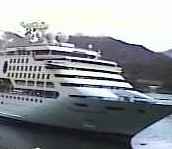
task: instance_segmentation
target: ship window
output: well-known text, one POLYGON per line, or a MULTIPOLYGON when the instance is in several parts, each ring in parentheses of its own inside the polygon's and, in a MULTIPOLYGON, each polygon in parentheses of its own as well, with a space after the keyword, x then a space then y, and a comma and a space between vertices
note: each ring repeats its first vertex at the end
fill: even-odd
POLYGON ((18 73, 16 73, 15 75, 16 79, 18 77, 18 73))
POLYGON ((17 63, 20 63, 20 59, 19 60, 18 58, 17 63))
POLYGON ((22 74, 21 72, 19 77, 22 78, 22 74))
POLYGON ((21 66, 21 70, 22 72, 24 67, 22 66, 21 66))
POLYGON ((38 50, 37 52, 36 50, 36 55, 48 55, 49 54, 49 50, 38 50))
POLYGON ((20 97, 17 97, 18 100, 20 100, 20 97))
POLYGON ((38 71, 41 71, 41 68, 43 67, 39 66, 38 69, 38 71))
POLYGON ((13 98, 16 99, 15 95, 13 98))
POLYGON ((9 72, 7 76, 10 77, 10 73, 9 72))
POLYGON ((40 74, 37 74, 37 79, 41 78, 40 77, 40 74))
POLYGON ((23 102, 24 101, 24 97, 22 97, 23 102))
POLYGON ((11 70, 11 66, 9 66, 9 70, 11 70))
POLYGON ((142 114, 144 114, 146 111, 142 109, 138 109, 137 111, 142 114))
POLYGON ((17 72, 19 70, 19 66, 17 66, 17 72))
POLYGON ((15 70, 15 66, 13 66, 13 70, 15 70))
POLYGON ((34 79, 35 78, 35 74, 32 74, 32 78, 34 79))
POLYGON ((119 107, 109 106, 104 107, 108 110, 119 111, 121 111, 126 110, 122 107, 119 107))
POLYGON ((29 70, 28 69, 28 66, 25 66, 25 71, 29 70))
POLYGON ((46 82, 46 87, 53 88, 54 88, 54 84, 51 82, 46 82))
POLYGON ((14 60, 10 59, 10 63, 12 63, 12 61, 14 60))
POLYGON ((19 85, 25 85, 25 80, 15 80, 15 83, 19 85))
POLYGON ((99 85, 87 84, 83 84, 69 83, 61 83, 62 86, 67 86, 80 87, 86 87, 99 88, 107 88, 112 89, 110 88, 115 88, 115 86, 109 86, 99 85))
POLYGON ((29 100, 33 102, 33 99, 32 98, 29 100))
POLYGON ((28 86, 34 86, 34 81, 29 81, 27 82, 28 86))
POLYGON ((73 70, 89 71, 96 72, 100 72, 114 74, 120 74, 120 72, 116 72, 104 70, 93 69, 83 68, 71 67, 65 66, 55 65, 57 66, 51 65, 46 66, 47 69, 60 69, 73 70))
POLYGON ((23 77, 26 78, 26 74, 27 75, 25 72, 23 77))
POLYGON ((29 70, 32 71, 32 66, 31 67, 30 65, 29 70))
POLYGON ((45 74, 42 74, 42 79, 46 78, 45 77, 45 74))
POLYGON ((34 66, 34 71, 38 70, 37 69, 37 66, 34 66))
POLYGON ((40 104, 41 103, 44 101, 40 100, 40 104))
POLYGON ((28 78, 32 77, 31 76, 30 72, 28 75, 28 78))
POLYGON ((47 79, 50 79, 50 74, 47 74, 47 79))
POLYGON ((16 59, 15 60, 14 58, 13 63, 16 63, 16 59))
POLYGON ((43 87, 44 86, 44 82, 39 81, 37 82, 36 83, 38 87, 43 87))
POLYGON ((87 76, 75 75, 69 75, 59 74, 55 74, 55 77, 61 77, 74 78, 88 79, 102 80, 116 81, 121 82, 127 82, 124 80, 112 78, 100 77, 91 76, 87 76))
POLYGON ((14 77, 14 73, 13 74, 12 72, 11 77, 14 77))
POLYGON ((30 62, 29 61, 28 57, 27 59, 26 57, 26 63, 30 62))
POLYGON ((24 59, 25 58, 21 59, 21 63, 24 63, 24 59))
POLYGON ((83 103, 73 103, 77 106, 82 107, 88 107, 88 105, 83 103))
POLYGON ((24 99, 27 101, 29 101, 29 98, 24 99))
POLYGON ((39 99, 35 99, 35 102, 39 101, 37 100, 39 99))
POLYGON ((6 98, 8 98, 8 95, 6 95, 6 98))

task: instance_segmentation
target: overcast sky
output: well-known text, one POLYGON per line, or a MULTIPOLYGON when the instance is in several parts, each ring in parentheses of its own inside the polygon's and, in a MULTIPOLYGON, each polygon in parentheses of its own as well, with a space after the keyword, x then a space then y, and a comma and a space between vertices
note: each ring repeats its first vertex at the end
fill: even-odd
POLYGON ((121 40, 128 42, 137 44, 141 44, 152 50, 157 51, 163 51, 172 48, 172 0, 27 0, 29 1, 21 0, 0 0, 0 29, 3 30, 18 31, 22 29, 19 26, 19 22, 24 21, 36 21, 38 20, 45 21, 50 25, 53 30, 61 31, 67 33, 81 33, 91 35, 108 35, 121 40))

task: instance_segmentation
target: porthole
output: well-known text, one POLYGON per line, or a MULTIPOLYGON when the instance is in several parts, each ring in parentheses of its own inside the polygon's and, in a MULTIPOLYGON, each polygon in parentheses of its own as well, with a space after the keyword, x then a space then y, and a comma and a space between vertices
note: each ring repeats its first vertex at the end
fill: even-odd
POLYGON ((47 79, 50 79, 50 74, 47 74, 47 79))
POLYGON ((19 70, 19 66, 17 66, 17 72, 19 70))
POLYGON ((38 71, 41 71, 41 68, 43 67, 39 66, 38 69, 38 71))
POLYGON ((23 77, 26 78, 26 74, 27 75, 25 72, 23 77))
POLYGON ((26 60, 26 63, 30 62, 29 61, 28 57, 26 60))
POLYGON ((25 66, 25 71, 29 70, 28 69, 28 66, 25 66))
POLYGON ((8 66, 8 62, 6 60, 3 67, 3 73, 6 73, 7 71, 8 66))
POLYGON ((21 63, 24 63, 24 59, 21 59, 21 63))
POLYGON ((35 74, 32 74, 32 78, 34 79, 35 78, 35 74))
POLYGON ((28 78, 32 77, 31 76, 30 72, 28 75, 28 78))
POLYGON ((23 66, 21 66, 21 71, 23 71, 23 66))
POLYGON ((37 66, 34 66, 34 71, 38 70, 37 69, 37 66))
POLYGON ((16 63, 16 59, 15 60, 14 58, 13 63, 16 63))
POLYGON ((17 74, 16 72, 15 77, 18 78, 18 73, 17 74))
POLYGON ((20 63, 20 59, 19 60, 18 58, 17 63, 20 63))
POLYGON ((29 69, 29 71, 32 71, 32 66, 30 66, 29 69))
POLYGON ((40 100, 40 104, 41 103, 44 101, 40 100))
POLYGON ((45 74, 42 74, 42 79, 46 78, 45 77, 45 74))

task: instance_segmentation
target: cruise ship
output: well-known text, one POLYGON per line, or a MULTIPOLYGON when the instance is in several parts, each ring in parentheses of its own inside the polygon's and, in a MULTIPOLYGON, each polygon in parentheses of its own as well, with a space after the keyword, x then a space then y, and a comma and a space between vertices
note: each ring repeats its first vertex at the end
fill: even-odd
POLYGON ((44 22, 34 22, 32 23, 20 23, 25 30, 25 36, 17 35, 16 33, 17 40, 6 36, 7 34, 1 35, 5 42, 0 51, 0 116, 6 117, 22 121, 58 127, 102 133, 118 134, 123 135, 130 136, 134 135, 146 127, 170 114, 172 111, 172 106, 158 103, 154 99, 143 94, 135 90, 131 84, 122 76, 122 69, 117 63, 101 59, 101 52, 93 50, 90 45, 87 49, 76 48, 73 44, 67 42, 67 37, 62 34, 54 34, 48 33, 48 25, 44 22))

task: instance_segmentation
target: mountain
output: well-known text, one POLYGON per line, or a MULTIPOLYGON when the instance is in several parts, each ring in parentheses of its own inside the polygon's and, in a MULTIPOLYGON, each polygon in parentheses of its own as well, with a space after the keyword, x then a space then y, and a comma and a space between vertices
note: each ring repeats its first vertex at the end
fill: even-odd
POLYGON ((130 44, 110 37, 100 37, 78 36, 70 36, 69 43, 73 43, 77 46, 75 47, 84 48, 88 48, 88 45, 91 44, 93 45, 93 50, 101 50, 103 58, 115 61, 124 69, 124 75, 134 86, 138 88, 143 89, 148 85, 155 85, 160 86, 164 89, 172 89, 172 59, 161 53, 156 53, 148 49, 141 45, 130 44))
POLYGON ((172 49, 171 49, 169 50, 168 50, 164 52, 161 53, 163 54, 171 58, 172 58, 172 49))

